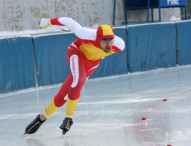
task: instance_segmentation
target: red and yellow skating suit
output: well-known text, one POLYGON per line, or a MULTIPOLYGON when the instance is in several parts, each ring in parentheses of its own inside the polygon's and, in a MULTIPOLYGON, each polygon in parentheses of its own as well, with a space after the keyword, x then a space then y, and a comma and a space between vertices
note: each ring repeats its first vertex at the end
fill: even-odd
POLYGON ((47 117, 50 116, 60 108, 67 100, 66 113, 66 117, 72 117, 80 96, 80 92, 87 79, 96 69, 99 66, 100 60, 107 56, 111 55, 115 53, 120 52, 124 49, 125 45, 123 40, 119 37, 114 35, 113 28, 108 25, 101 25, 96 29, 91 29, 83 27, 78 23, 71 18, 65 17, 61 17, 59 18, 55 18, 49 19, 49 25, 53 25, 66 26, 76 35, 77 39, 68 47, 67 56, 68 64, 69 62, 71 72, 67 78, 63 83, 58 93, 52 100, 45 110, 45 114, 47 117), (100 45, 101 39, 112 38, 114 39, 114 43, 109 53, 104 52, 100 45))

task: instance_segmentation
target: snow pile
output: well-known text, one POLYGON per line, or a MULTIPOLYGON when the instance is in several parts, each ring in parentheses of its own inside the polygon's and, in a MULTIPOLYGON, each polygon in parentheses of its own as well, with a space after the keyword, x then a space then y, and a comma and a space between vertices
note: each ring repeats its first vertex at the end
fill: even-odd
POLYGON ((0 32, 0 37, 13 37, 27 35, 32 35, 43 34, 58 33, 62 33, 71 31, 66 27, 64 25, 63 27, 57 26, 50 26, 50 27, 46 29, 32 30, 16 31, 6 31, 0 32))

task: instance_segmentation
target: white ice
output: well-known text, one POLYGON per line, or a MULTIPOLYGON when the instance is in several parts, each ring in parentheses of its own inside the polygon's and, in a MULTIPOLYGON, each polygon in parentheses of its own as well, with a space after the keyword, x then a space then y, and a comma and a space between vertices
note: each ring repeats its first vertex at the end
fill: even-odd
POLYGON ((81 98, 76 110, 74 118, 74 124, 69 132, 62 137, 62 133, 59 127, 65 115, 65 106, 47 120, 35 134, 22 136, 24 133, 25 127, 35 118, 38 113, 42 112, 46 106, 59 89, 60 85, 49 87, 41 87, 38 89, 30 89, 8 94, 0 94, 0 146, 165 146, 169 144, 173 146, 190 146, 191 142, 191 70, 191 66, 185 66, 166 69, 162 69, 140 73, 136 73, 118 76, 88 80, 81 94, 81 98), (143 117, 147 118, 146 123, 141 120, 142 116, 143 117), (165 102, 162 100, 164 99, 168 100, 165 102))

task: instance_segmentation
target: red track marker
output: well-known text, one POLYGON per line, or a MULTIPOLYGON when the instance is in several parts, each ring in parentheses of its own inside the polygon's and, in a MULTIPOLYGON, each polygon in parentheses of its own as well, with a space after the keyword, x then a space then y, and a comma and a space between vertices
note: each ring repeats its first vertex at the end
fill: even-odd
POLYGON ((147 118, 146 117, 142 117, 142 119, 141 119, 143 123, 146 123, 147 122, 147 118))
POLYGON ((167 99, 163 99, 163 102, 167 102, 167 99))

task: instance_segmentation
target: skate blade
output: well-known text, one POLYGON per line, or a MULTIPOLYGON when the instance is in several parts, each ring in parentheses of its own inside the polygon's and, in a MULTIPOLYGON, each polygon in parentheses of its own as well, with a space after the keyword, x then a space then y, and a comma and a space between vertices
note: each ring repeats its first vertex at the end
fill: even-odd
POLYGON ((64 136, 66 133, 67 132, 62 132, 62 138, 64 138, 64 136))
POLYGON ((67 132, 63 132, 62 135, 65 135, 66 133, 67 132))
POLYGON ((27 135, 26 131, 22 136, 23 137, 25 137, 27 135))

